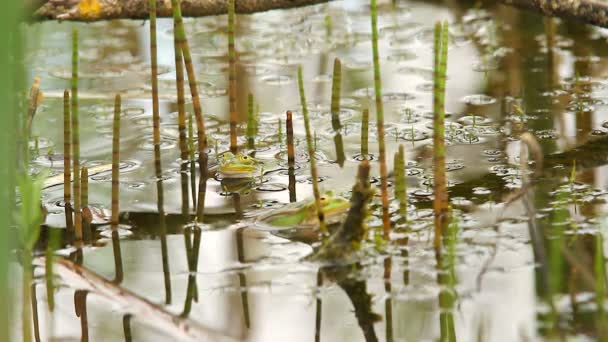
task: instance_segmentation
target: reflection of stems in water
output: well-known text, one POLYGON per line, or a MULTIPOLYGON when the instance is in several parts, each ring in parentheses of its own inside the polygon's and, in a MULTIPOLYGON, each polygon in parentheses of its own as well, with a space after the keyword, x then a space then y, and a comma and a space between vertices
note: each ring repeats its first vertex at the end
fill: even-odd
POLYGON ((392 342, 393 340, 392 312, 392 303, 391 290, 392 292, 391 283, 391 279, 392 261, 391 257, 384 258, 384 281, 385 291, 387 295, 385 302, 385 314, 386 326, 385 324, 386 331, 386 335, 385 340, 388 342, 392 342))
MULTIPOLYGON (((245 273, 242 271, 238 273, 240 290, 243 310, 243 315, 246 328, 250 328, 250 316, 249 312, 248 291, 245 273)), ((241 228, 236 231, 237 253, 237 257, 240 264, 245 264, 244 240, 243 238, 244 228, 241 228)))
POLYGON ((71 130, 70 107, 70 99, 69 90, 64 90, 63 104, 64 140, 64 207, 66 219, 66 229, 69 233, 73 231, 73 224, 71 200, 71 130))
POLYGON ((89 340, 88 331, 88 321, 86 301, 88 293, 87 291, 76 290, 74 294, 74 304, 76 316, 80 317, 81 327, 81 342, 86 342, 89 340))
POLYGON ((119 234, 117 230, 112 230, 112 244, 114 260, 115 268, 115 277, 113 281, 114 283, 119 284, 123 281, 123 273, 122 258, 120 245, 119 234))
POLYGON ((282 122, 281 118, 278 118, 277 127, 278 125, 277 142, 279 147, 281 147, 283 139, 283 133, 282 122))
POLYGON ((445 98, 445 88, 447 57, 448 43, 448 27, 447 22, 442 23, 438 22, 435 25, 434 54, 434 90, 433 94, 434 116, 434 127, 433 140, 434 152, 433 163, 434 177, 433 181, 434 187, 434 202, 433 204, 435 217, 434 245, 436 253, 440 253, 441 245, 441 238, 445 234, 449 220, 448 205, 448 197, 446 183, 446 174, 445 159, 446 155, 445 146, 445 129, 444 124, 445 110, 444 106, 445 98))
POLYGON ((235 46, 235 0, 228 0, 227 4, 228 6, 228 48, 229 70, 229 96, 230 142, 230 151, 236 155, 238 149, 237 142, 237 127, 238 115, 236 107, 237 95, 236 55, 235 46))
POLYGON ((92 216, 91 211, 89 207, 89 200, 88 187, 89 189, 88 180, 88 169, 85 165, 81 169, 81 206, 83 226, 83 237, 85 242, 91 241, 91 228, 92 216))
POLYGON ((311 134, 304 86, 302 72, 302 67, 298 65, 298 79, 300 98, 305 127, 309 159, 310 159, 310 167, 313 191, 315 200, 315 207, 317 212, 321 233, 325 235, 328 232, 325 224, 324 215, 320 202, 320 194, 317 175, 316 161, 311 134))
POLYGON ((596 329, 600 340, 605 341, 608 337, 608 329, 606 323, 606 315, 604 307, 606 294, 606 273, 605 266, 606 260, 604 256, 604 246, 602 233, 598 232, 595 238, 594 272, 595 274, 595 297, 598 310, 596 318, 596 329))
POLYGON ((381 184, 382 206, 383 236, 385 240, 389 240, 390 228, 388 192, 387 168, 385 148, 384 117, 381 84, 381 77, 379 59, 377 17, 377 0, 371 0, 371 15, 372 45, 374 72, 374 82, 376 110, 378 137, 381 184))
POLYGON ((454 322, 453 311, 456 300, 455 284, 456 286, 455 263, 455 246, 457 241, 458 225, 457 221, 453 220, 447 228, 444 240, 446 245, 445 256, 443 251, 436 253, 437 271, 437 281, 440 288, 439 297, 440 317, 440 341, 456 341, 455 327, 454 322))
POLYGON ((197 227, 193 227, 190 229, 185 229, 184 234, 186 245, 186 249, 188 261, 189 273, 185 304, 181 316, 182 317, 187 317, 191 310, 192 302, 198 300, 198 294, 196 282, 196 274, 198 267, 198 260, 201 238, 201 230, 197 227), (193 242, 190 241, 190 233, 193 232, 194 238, 193 242))
POLYGON ((73 28, 72 35, 72 66, 71 89, 71 110, 73 162, 73 182, 74 208, 75 216, 74 220, 75 228, 75 237, 78 242, 82 240, 82 230, 80 194, 80 162, 79 127, 78 96, 78 31, 73 28))
POLYGON ((338 133, 334 136, 334 143, 336 151, 336 155, 337 161, 336 159, 337 164, 341 167, 343 167, 345 161, 345 157, 342 134, 338 133))
POLYGON ((246 130, 247 144, 247 149, 255 149, 255 134, 256 136, 255 127, 255 122, 256 120, 254 110, 254 99, 253 94, 249 93, 248 96, 248 105, 247 126, 246 130))
POLYGON ((320 290, 323 285, 323 275, 322 268, 317 271, 317 280, 316 284, 317 288, 316 301, 315 327, 315 342, 320 342, 321 338, 321 333, 322 311, 322 302, 320 290))
POLYGON ((46 252, 45 275, 45 280, 47 295, 47 302, 49 309, 53 313, 55 304, 54 297, 54 293, 55 285, 54 287, 53 269, 54 251, 58 249, 60 244, 61 235, 61 231, 58 229, 54 229, 50 228, 47 230, 48 238, 48 242, 46 252))
POLYGON ((295 177, 295 154, 294 141, 292 111, 286 111, 286 123, 287 145, 288 167, 289 182, 288 186, 290 198, 290 202, 297 202, 296 196, 295 177))
POLYGON ((364 109, 362 113, 361 130, 361 154, 363 158, 367 159, 367 157, 369 153, 368 141, 369 127, 369 111, 366 107, 366 109, 364 109))
POLYGON ((36 342, 41 342, 39 325, 38 310, 38 306, 36 288, 37 284, 33 283, 31 285, 31 297, 32 317, 33 321, 34 337, 36 342))
POLYGON ((171 3, 172 4, 175 34, 183 55, 183 59, 187 73, 189 86, 191 93, 193 107, 196 119, 198 137, 199 169, 200 176, 196 215, 198 222, 203 222, 204 206, 206 191, 207 169, 208 157, 206 150, 207 139, 198 89, 197 82, 183 22, 181 12, 181 0, 172 0, 171 3))
POLYGON ((131 322, 132 315, 128 314, 127 314, 123 316, 123 331, 125 339, 125 342, 130 342, 132 341, 131 322))

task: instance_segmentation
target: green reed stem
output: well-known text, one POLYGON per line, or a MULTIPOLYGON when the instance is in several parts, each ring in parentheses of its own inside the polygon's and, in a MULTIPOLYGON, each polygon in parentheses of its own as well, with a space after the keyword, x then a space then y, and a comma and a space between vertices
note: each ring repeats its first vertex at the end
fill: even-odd
POLYGON ((315 199, 315 207, 317 212, 321 234, 327 234, 327 229, 325 224, 324 215, 320 201, 320 193, 318 183, 316 163, 315 154, 309 121, 305 92, 302 73, 302 67, 298 65, 298 81, 301 104, 305 127, 307 144, 310 161, 310 167, 314 197, 315 199))
POLYGON ((604 306, 606 295, 606 280, 607 282, 605 265, 606 261, 604 254, 603 234, 598 233, 595 238, 594 272, 595 276, 595 292, 596 304, 598 309, 596 321, 596 324, 600 341, 608 337, 608 328, 606 325, 606 315, 604 306))
POLYGON ((404 146, 400 143, 398 153, 395 153, 394 165, 395 189, 395 196, 399 203, 399 215, 407 222, 407 191, 406 180, 405 157, 404 146))
POLYGON ((255 149, 256 121, 254 110, 254 98, 252 93, 248 93, 248 106, 247 127, 246 132, 248 149, 255 149))
POLYGON ((379 155, 381 182, 382 210, 383 232, 383 236, 385 240, 389 240, 390 228, 388 192, 387 169, 385 147, 384 117, 382 97, 381 80, 381 76, 379 60, 377 16, 377 0, 371 0, 371 17, 372 39, 373 60, 374 68, 374 81, 376 109, 378 137, 379 149, 379 155))
POLYGON ((119 183, 120 139, 120 124, 121 102, 121 98, 119 94, 115 95, 114 114, 113 122, 112 155, 112 178, 111 182, 112 186, 111 197, 111 222, 112 230, 116 230, 119 222, 119 183))
POLYGON ((449 221, 446 173, 445 160, 446 156, 445 143, 445 89, 447 65, 448 33, 447 31, 448 27, 447 22, 441 23, 437 22, 435 26, 434 51, 434 89, 433 93, 434 107, 434 133, 433 137, 434 153, 433 161, 434 171, 434 198, 435 228, 434 246, 437 252, 440 250, 442 242, 441 239, 446 233, 449 221))
POLYGON ((369 130, 369 111, 366 107, 366 109, 364 109, 362 113, 361 130, 361 155, 366 158, 368 158, 367 157, 369 153, 368 138, 369 130))
POLYGON ((71 201, 71 141, 72 137, 71 130, 70 105, 70 95, 68 90, 65 90, 63 100, 63 111, 64 133, 64 205, 66 220, 66 227, 67 231, 73 231, 73 223, 71 201))
POLYGON ((335 58, 333 68, 332 88, 331 103, 331 110, 332 126, 335 131, 338 131, 342 127, 340 121, 340 109, 341 87, 341 62, 339 58, 335 58))
POLYGON ((76 241, 81 241, 83 237, 82 232, 81 196, 80 193, 80 152, 79 129, 78 91, 78 60, 79 56, 78 51, 78 31, 73 28, 72 37, 72 67, 71 90, 72 139, 73 159, 73 185, 74 207, 75 217, 74 221, 75 227, 75 237, 76 241))
POLYGON ((153 136, 155 174, 157 181, 160 179, 162 172, 161 158, 160 141, 160 122, 159 105, 158 82, 157 42, 156 19, 156 0, 149 0, 150 34, 151 75, 152 95, 153 136))
POLYGON ((238 115, 236 106, 237 92, 236 58, 235 43, 235 0, 228 0, 228 47, 229 69, 229 90, 230 134, 230 151, 236 155, 238 149, 237 142, 237 127, 238 115))
POLYGON ((201 181, 199 183, 199 189, 196 214, 197 222, 202 222, 204 213, 204 206, 206 191, 207 168, 208 156, 206 151, 207 141, 203 116, 195 73, 194 69, 181 13, 181 0, 172 0, 173 16, 174 21, 175 33, 183 54, 183 58, 187 73, 190 90, 196 119, 197 131, 198 135, 199 169, 201 181))
POLYGON ((292 112, 287 110, 286 115, 287 155, 288 157, 288 168, 289 184, 290 202, 296 202, 295 176, 295 155, 294 140, 293 125, 292 112))
POLYGON ((283 138, 283 131, 282 122, 281 118, 278 118, 278 123, 277 121, 278 129, 277 138, 279 146, 282 144, 283 138))

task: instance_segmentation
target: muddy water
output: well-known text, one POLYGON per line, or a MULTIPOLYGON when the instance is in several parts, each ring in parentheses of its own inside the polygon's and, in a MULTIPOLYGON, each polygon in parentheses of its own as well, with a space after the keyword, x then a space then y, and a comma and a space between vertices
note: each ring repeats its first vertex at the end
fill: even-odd
MULTIPOLYGON (((410 224, 392 237, 392 243, 378 251, 370 242, 367 257, 346 276, 301 259, 313 250, 313 246, 257 229, 251 222, 258 214, 280 208, 289 202, 285 136, 277 134, 286 110, 293 110, 297 147, 296 198, 303 201, 312 194, 296 78, 297 64, 303 65, 322 190, 331 190, 348 197, 360 156, 361 112, 367 108, 375 119, 369 12, 364 1, 339 1, 324 5, 238 17, 238 112, 245 132, 248 93, 254 94, 260 121, 255 157, 264 162, 264 170, 253 181, 228 189, 217 179, 209 179, 199 249, 186 247, 199 237, 191 235, 192 200, 182 201, 182 176, 189 182, 189 173, 180 171, 172 29, 171 20, 159 20, 161 127, 165 228, 160 224, 153 164, 148 25, 138 21, 114 21, 89 24, 43 23, 28 27, 30 76, 40 76, 46 99, 33 125, 39 151, 31 169, 62 172, 62 95, 70 79, 70 34, 73 26, 80 31, 81 158, 86 166, 110 163, 113 94, 123 94, 121 149, 121 260, 117 260, 109 227, 111 172, 91 174, 89 200, 95 219, 95 242, 83 250, 83 266, 201 329, 216 332, 227 340, 270 341, 454 340, 515 341, 567 335, 598 336, 599 311, 594 298, 596 288, 572 274, 585 273, 598 278, 593 259, 606 246, 601 239, 606 194, 605 167, 608 152, 606 62, 606 31, 564 22, 555 23, 552 35, 541 17, 505 8, 473 9, 462 7, 447 8, 423 2, 401 2, 395 7, 383 3, 380 9, 380 46, 388 157, 402 144, 406 147, 410 224), (453 262, 449 270, 438 271, 432 246, 432 176, 430 153, 432 130, 432 24, 444 18, 451 23, 446 106, 450 196, 458 222, 458 234, 450 254, 453 262), (343 64, 341 131, 346 159, 342 168, 337 161, 330 111, 332 64, 336 56, 343 64), (535 163, 522 169, 520 133, 533 132, 542 148, 544 174, 522 193, 535 163), (577 266, 564 262, 551 243, 560 231, 577 266), (196 272, 189 272, 188 253, 199 255, 196 272), (456 300, 447 307, 437 299, 448 290, 456 300), (362 292, 371 296, 371 308, 355 300, 362 292), (552 316, 546 293, 552 294, 557 313, 552 316), (452 275, 447 283, 438 279, 446 272, 452 275)), ((33 286, 37 300, 36 327, 42 340, 56 337, 100 341, 160 341, 186 338, 182 333, 130 311, 120 299, 82 291, 67 281, 57 291, 55 316, 48 315, 43 277, 33 286)), ((218 154, 228 150, 227 43, 226 16, 186 20, 209 134, 211 165, 218 154)), ((44 189, 48 226, 65 227, 62 184, 44 189)), ((376 126, 371 120, 368 158, 377 159, 376 126)), ((60 254, 74 256, 75 249, 67 245, 60 254)), ((379 217, 373 216, 369 226, 380 226, 379 217)), ((373 162, 373 177, 378 177, 378 166, 373 162)))

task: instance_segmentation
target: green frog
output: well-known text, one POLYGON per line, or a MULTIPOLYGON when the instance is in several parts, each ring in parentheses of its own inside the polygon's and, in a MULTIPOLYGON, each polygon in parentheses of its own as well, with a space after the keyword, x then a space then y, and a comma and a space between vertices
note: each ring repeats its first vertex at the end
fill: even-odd
MULTIPOLYGON (((315 199, 310 199, 304 201, 291 204, 285 207, 262 216, 258 218, 258 222, 263 224, 272 228, 284 229, 291 228, 305 228, 318 227, 319 223, 315 208, 315 199)), ((321 205, 324 215, 326 224, 330 225, 340 222, 344 213, 346 213, 350 206, 350 202, 346 199, 335 195, 332 191, 327 191, 320 198, 321 205)))
POLYGON ((240 153, 236 155, 227 151, 226 153, 222 154, 219 160, 219 174, 224 178, 252 178, 258 175, 260 171, 259 165, 262 163, 258 160, 245 154, 240 153))

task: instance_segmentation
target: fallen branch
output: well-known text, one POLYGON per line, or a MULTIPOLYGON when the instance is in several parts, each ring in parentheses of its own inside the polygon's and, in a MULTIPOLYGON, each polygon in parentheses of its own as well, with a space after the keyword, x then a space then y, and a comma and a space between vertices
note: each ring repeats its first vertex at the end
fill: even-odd
MULTIPOLYGON (((170 314, 157 305, 121 287, 91 271, 84 268, 66 259, 57 258, 54 263, 54 273, 60 277, 65 285, 75 289, 88 291, 105 299, 114 305, 119 306, 122 312, 131 314, 146 324, 166 332, 177 339, 187 341, 224 341, 232 339, 220 333, 204 327, 188 319, 170 314)), ((35 264, 45 265, 45 257, 40 257, 35 264)))
POLYGON ((608 27, 608 2, 600 0, 498 0, 502 3, 507 5, 539 12, 545 15, 559 17, 581 21, 586 23, 603 27, 608 27))
MULTIPOLYGON (((42 20, 46 19, 57 20, 90 21, 116 19, 147 19, 149 15, 149 0, 50 0, 36 11, 33 16, 35 20, 42 20)), ((271 10, 298 7, 327 2, 331 0, 237 0, 236 5, 236 13, 246 14, 271 10)), ((182 0, 182 13, 183 17, 200 17, 227 13, 227 0, 182 0)), ((157 3, 157 17, 172 17, 171 1, 163 0, 157 3)))

